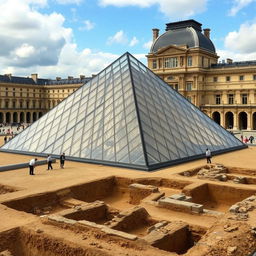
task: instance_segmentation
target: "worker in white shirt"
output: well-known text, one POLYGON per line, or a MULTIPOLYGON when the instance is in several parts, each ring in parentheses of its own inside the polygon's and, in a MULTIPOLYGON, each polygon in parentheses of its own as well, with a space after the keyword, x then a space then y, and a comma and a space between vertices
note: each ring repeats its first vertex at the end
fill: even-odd
POLYGON ((52 164, 52 159, 51 155, 48 155, 47 160, 48 166, 47 170, 53 169, 52 164))
POLYGON ((29 173, 30 175, 34 175, 34 169, 37 159, 38 158, 34 158, 30 160, 29 165, 29 173))

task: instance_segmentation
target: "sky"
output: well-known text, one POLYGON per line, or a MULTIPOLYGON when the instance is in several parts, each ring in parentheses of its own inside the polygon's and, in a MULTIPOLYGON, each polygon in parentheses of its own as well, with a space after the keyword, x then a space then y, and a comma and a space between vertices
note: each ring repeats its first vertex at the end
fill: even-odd
POLYGON ((152 42, 152 28, 160 28, 160 34, 165 32, 165 24, 188 19, 193 19, 201 23, 203 28, 211 28, 211 39, 215 46, 220 61, 227 58, 231 58, 235 61, 256 60, 256 0, 0 0, 1 17, 0 22, 0 74, 11 74, 15 76, 28 76, 37 73, 40 78, 47 78, 54 79, 58 77, 66 78, 68 76, 78 77, 82 75, 89 76, 96 74, 125 52, 129 52, 137 58, 146 64, 146 59, 145 55, 149 53, 152 42))

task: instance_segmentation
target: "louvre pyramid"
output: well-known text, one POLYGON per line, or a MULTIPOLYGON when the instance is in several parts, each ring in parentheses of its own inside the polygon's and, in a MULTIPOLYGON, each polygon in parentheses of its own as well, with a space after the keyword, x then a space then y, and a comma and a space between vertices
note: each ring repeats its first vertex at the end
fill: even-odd
POLYGON ((239 149, 245 147, 241 142, 203 113, 141 63, 128 53, 126 53, 54 108, 2 147, 1 151, 42 156, 49 154, 57 157, 64 151, 68 159, 93 163, 97 163, 146 170, 151 170, 203 157, 206 147, 213 152, 218 153, 239 149))

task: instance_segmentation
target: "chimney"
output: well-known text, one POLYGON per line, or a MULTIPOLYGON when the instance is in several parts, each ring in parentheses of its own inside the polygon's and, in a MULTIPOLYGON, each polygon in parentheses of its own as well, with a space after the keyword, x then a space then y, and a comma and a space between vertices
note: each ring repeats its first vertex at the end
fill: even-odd
POLYGON ((155 28, 153 30, 152 28, 153 34, 153 42, 158 38, 159 34, 159 29, 155 28))
POLYGON ((5 76, 9 77, 10 81, 11 80, 12 74, 10 72, 9 74, 5 74, 5 76))
POLYGON ((205 29, 204 30, 204 34, 209 40, 210 38, 210 30, 211 29, 207 28, 205 29))
POLYGON ((226 59, 227 64, 232 64, 233 62, 233 60, 229 58, 226 59))
POLYGON ((39 74, 31 74, 31 77, 35 83, 37 83, 38 75, 39 74))
POLYGON ((56 77, 56 80, 59 81, 61 80, 61 77, 56 77))

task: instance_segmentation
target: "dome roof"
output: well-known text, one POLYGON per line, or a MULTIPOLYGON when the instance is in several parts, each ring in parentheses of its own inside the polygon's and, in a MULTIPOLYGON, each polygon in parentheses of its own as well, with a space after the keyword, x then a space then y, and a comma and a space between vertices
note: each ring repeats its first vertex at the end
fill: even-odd
POLYGON ((189 21, 178 22, 172 23, 167 24, 167 31, 156 39, 151 48, 150 52, 153 53, 157 52, 160 48, 165 47, 171 45, 186 45, 190 48, 194 48, 199 47, 212 53, 215 53, 215 49, 214 45, 210 39, 203 34, 201 32, 201 24, 193 20, 189 20, 189 21))

